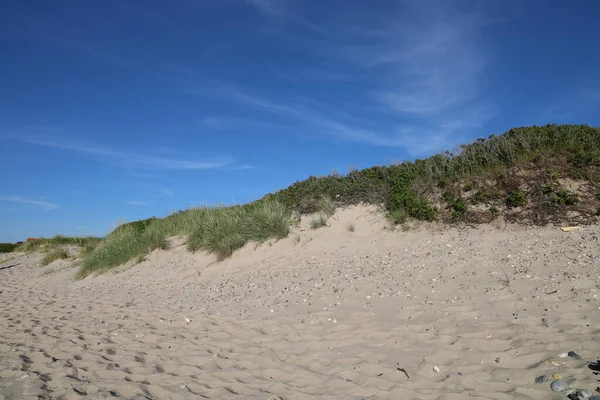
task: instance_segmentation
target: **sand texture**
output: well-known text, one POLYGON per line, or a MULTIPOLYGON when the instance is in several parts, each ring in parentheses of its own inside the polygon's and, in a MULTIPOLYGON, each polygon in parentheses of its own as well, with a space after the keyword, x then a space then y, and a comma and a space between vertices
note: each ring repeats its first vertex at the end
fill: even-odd
POLYGON ((600 359, 600 246, 597 225, 566 233, 558 227, 530 228, 500 225, 460 229, 431 226, 392 232, 372 209, 356 207, 338 212, 326 227, 313 232, 306 221, 286 240, 243 248, 227 261, 216 263, 211 255, 187 253, 183 238, 172 238, 170 250, 155 251, 141 263, 119 271, 75 281, 72 262, 62 260, 41 268, 39 255, 0 255, 0 399, 80 399, 85 398, 164 399, 445 399, 566 399, 566 395, 550 391, 551 374, 577 379, 573 386, 593 392, 600 383, 586 363, 600 359), (548 375, 548 382, 535 384, 535 377, 548 375), (577 351, 581 360, 562 354, 577 351))

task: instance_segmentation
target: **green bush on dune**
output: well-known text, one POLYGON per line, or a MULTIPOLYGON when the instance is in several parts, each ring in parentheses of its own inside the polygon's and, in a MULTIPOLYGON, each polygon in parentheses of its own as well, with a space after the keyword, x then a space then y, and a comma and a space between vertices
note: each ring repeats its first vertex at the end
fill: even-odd
MULTIPOLYGON (((448 222, 470 221, 471 207, 479 206, 482 213, 494 218, 500 214, 502 209, 524 222, 542 223, 548 215, 564 215, 564 206, 575 207, 581 204, 578 197, 558 192, 554 200, 546 201, 542 196, 551 194, 545 187, 553 187, 560 174, 573 179, 586 179, 593 193, 588 197, 596 201, 595 193, 600 190, 600 129, 584 125, 546 125, 512 129, 501 135, 478 139, 471 144, 463 145, 454 153, 447 151, 422 160, 406 161, 401 164, 373 167, 358 171, 354 170, 344 176, 337 174, 321 177, 310 177, 253 203, 241 206, 192 209, 176 213, 162 219, 152 218, 123 225, 114 230, 103 243, 84 257, 79 276, 83 276, 122 264, 136 257, 143 256, 153 249, 164 247, 168 236, 188 235, 188 250, 203 250, 217 255, 218 259, 224 259, 250 241, 262 242, 269 239, 286 237, 292 224, 298 219, 294 215, 318 212, 329 217, 335 213, 335 207, 363 203, 382 205, 395 223, 403 223, 408 218, 427 221, 442 219, 448 222), (552 171, 552 180, 546 172, 537 174, 539 182, 530 177, 537 171, 552 171), (529 215, 522 214, 535 204, 540 206, 529 215), (528 184, 538 189, 530 191, 521 191, 528 184), (520 177, 516 172, 523 170, 531 173, 520 177)), ((583 208, 576 211, 587 218, 596 214, 598 203, 588 210, 583 208)))
POLYGON ((9 253, 14 251, 18 248, 20 244, 14 243, 0 243, 0 253, 9 253))
POLYGON ((399 165, 379 166, 351 172, 347 176, 334 175, 322 177, 311 177, 266 197, 277 199, 286 206, 304 213, 317 211, 317 199, 324 194, 331 196, 340 205, 349 205, 361 203, 384 204, 391 215, 410 217, 421 220, 433 220, 436 214, 426 195, 464 178, 480 176, 493 171, 503 171, 550 159, 573 171, 575 176, 589 175, 584 169, 600 166, 600 129, 584 125, 548 125, 541 127, 534 126, 513 129, 501 135, 492 135, 487 139, 481 138, 470 144, 461 146, 457 153, 447 152, 421 160, 406 161, 399 165))

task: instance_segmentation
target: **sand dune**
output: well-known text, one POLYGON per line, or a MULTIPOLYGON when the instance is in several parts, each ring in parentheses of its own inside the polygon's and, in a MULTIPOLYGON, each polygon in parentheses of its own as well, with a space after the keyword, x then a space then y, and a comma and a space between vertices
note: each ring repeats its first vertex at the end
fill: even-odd
POLYGON ((383 230, 385 224, 373 210, 358 207, 338 212, 328 227, 312 232, 306 223, 287 239, 257 247, 249 245, 224 262, 216 263, 211 255, 187 253, 182 238, 173 238, 171 250, 154 252, 142 263, 118 272, 73 282, 75 271, 65 260, 40 268, 38 255, 22 255, 0 265, 0 399, 148 398, 153 399, 483 399, 566 399, 565 395, 550 391, 551 374, 577 378, 574 387, 592 392, 600 384, 586 365, 600 358, 600 312, 599 308, 600 252, 596 226, 565 233, 557 227, 533 228, 489 226, 461 230, 429 226, 405 232, 383 230), (535 378, 547 374, 549 381, 536 385, 535 378), (571 350, 583 356, 581 360, 564 355, 571 350), (356 231, 346 230, 351 221, 356 231))

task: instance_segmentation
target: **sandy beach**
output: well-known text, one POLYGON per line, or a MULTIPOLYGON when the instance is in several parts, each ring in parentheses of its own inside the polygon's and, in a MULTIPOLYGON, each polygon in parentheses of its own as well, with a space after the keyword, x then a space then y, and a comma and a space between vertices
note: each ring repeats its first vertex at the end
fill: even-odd
POLYGON ((566 395, 549 390, 553 376, 592 393, 600 384, 587 363, 600 359, 600 250, 597 225, 566 233, 554 226, 532 228, 501 223, 461 229, 426 224, 407 230, 387 231, 384 219, 372 208, 356 207, 338 211, 325 228, 311 231, 306 220, 286 240, 247 246, 222 263, 203 253, 188 253, 183 238, 171 238, 169 250, 155 250, 143 262, 112 272, 75 281, 73 262, 61 260, 41 268, 39 254, 7 254, 0 256, 0 399, 68 399, 91 398, 158 399, 448 399, 566 399, 566 395), (537 384, 534 379, 544 374, 548 380, 537 384))

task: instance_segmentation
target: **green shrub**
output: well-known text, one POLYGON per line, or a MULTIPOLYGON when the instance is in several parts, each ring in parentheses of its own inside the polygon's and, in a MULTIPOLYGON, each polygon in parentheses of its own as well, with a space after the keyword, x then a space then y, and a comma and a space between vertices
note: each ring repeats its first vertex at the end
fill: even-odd
POLYGON ((69 258, 69 255, 66 249, 62 248, 56 248, 46 254, 42 259, 41 262, 42 265, 45 266, 56 260, 61 259, 65 259, 69 258))
POLYGON ((405 214, 410 217, 420 220, 431 221, 435 219, 435 211, 425 199, 417 197, 413 192, 408 192, 403 190, 399 190, 391 193, 387 203, 387 210, 398 215, 405 214))
POLYGON ((524 206, 526 203, 526 198, 525 193, 524 193, 520 191, 517 190, 510 192, 507 198, 506 203, 508 207, 513 208, 524 206))
POLYGON ((545 184, 544 186, 543 184, 542 190, 544 194, 549 194, 553 192, 554 190, 554 186, 551 184, 545 184))
POLYGON ((449 205, 451 205, 452 204, 454 200, 454 196, 452 192, 449 190, 444 190, 442 194, 442 199, 449 205))
POLYGON ((546 172, 546 173, 550 179, 554 181, 558 180, 558 174, 552 169, 548 169, 546 172))
POLYGON ((472 198, 472 203, 475 204, 486 203, 488 200, 488 195, 485 189, 478 189, 472 198))
POLYGON ((560 205, 573 205, 579 202, 580 200, 578 196, 569 192, 566 190, 559 190, 555 195, 554 200, 553 200, 555 204, 560 205))
POLYGON ((0 253, 8 253, 12 252, 19 247, 19 244, 13 243, 0 243, 0 253))
POLYGON ((465 192, 469 192, 469 191, 473 190, 474 186, 474 184, 473 183, 469 183, 467 184, 463 187, 463 191, 465 192))
POLYGON ((464 198, 460 197, 453 202, 452 206, 453 210, 457 213, 462 214, 466 212, 468 206, 466 201, 464 198))
POLYGON ((600 192, 597 192, 596 195, 596 199, 599 200, 600 200, 600 192))
POLYGON ((499 213, 499 209, 497 207, 493 206, 491 207, 489 208, 491 209, 489 209, 492 214, 497 214, 499 213))

